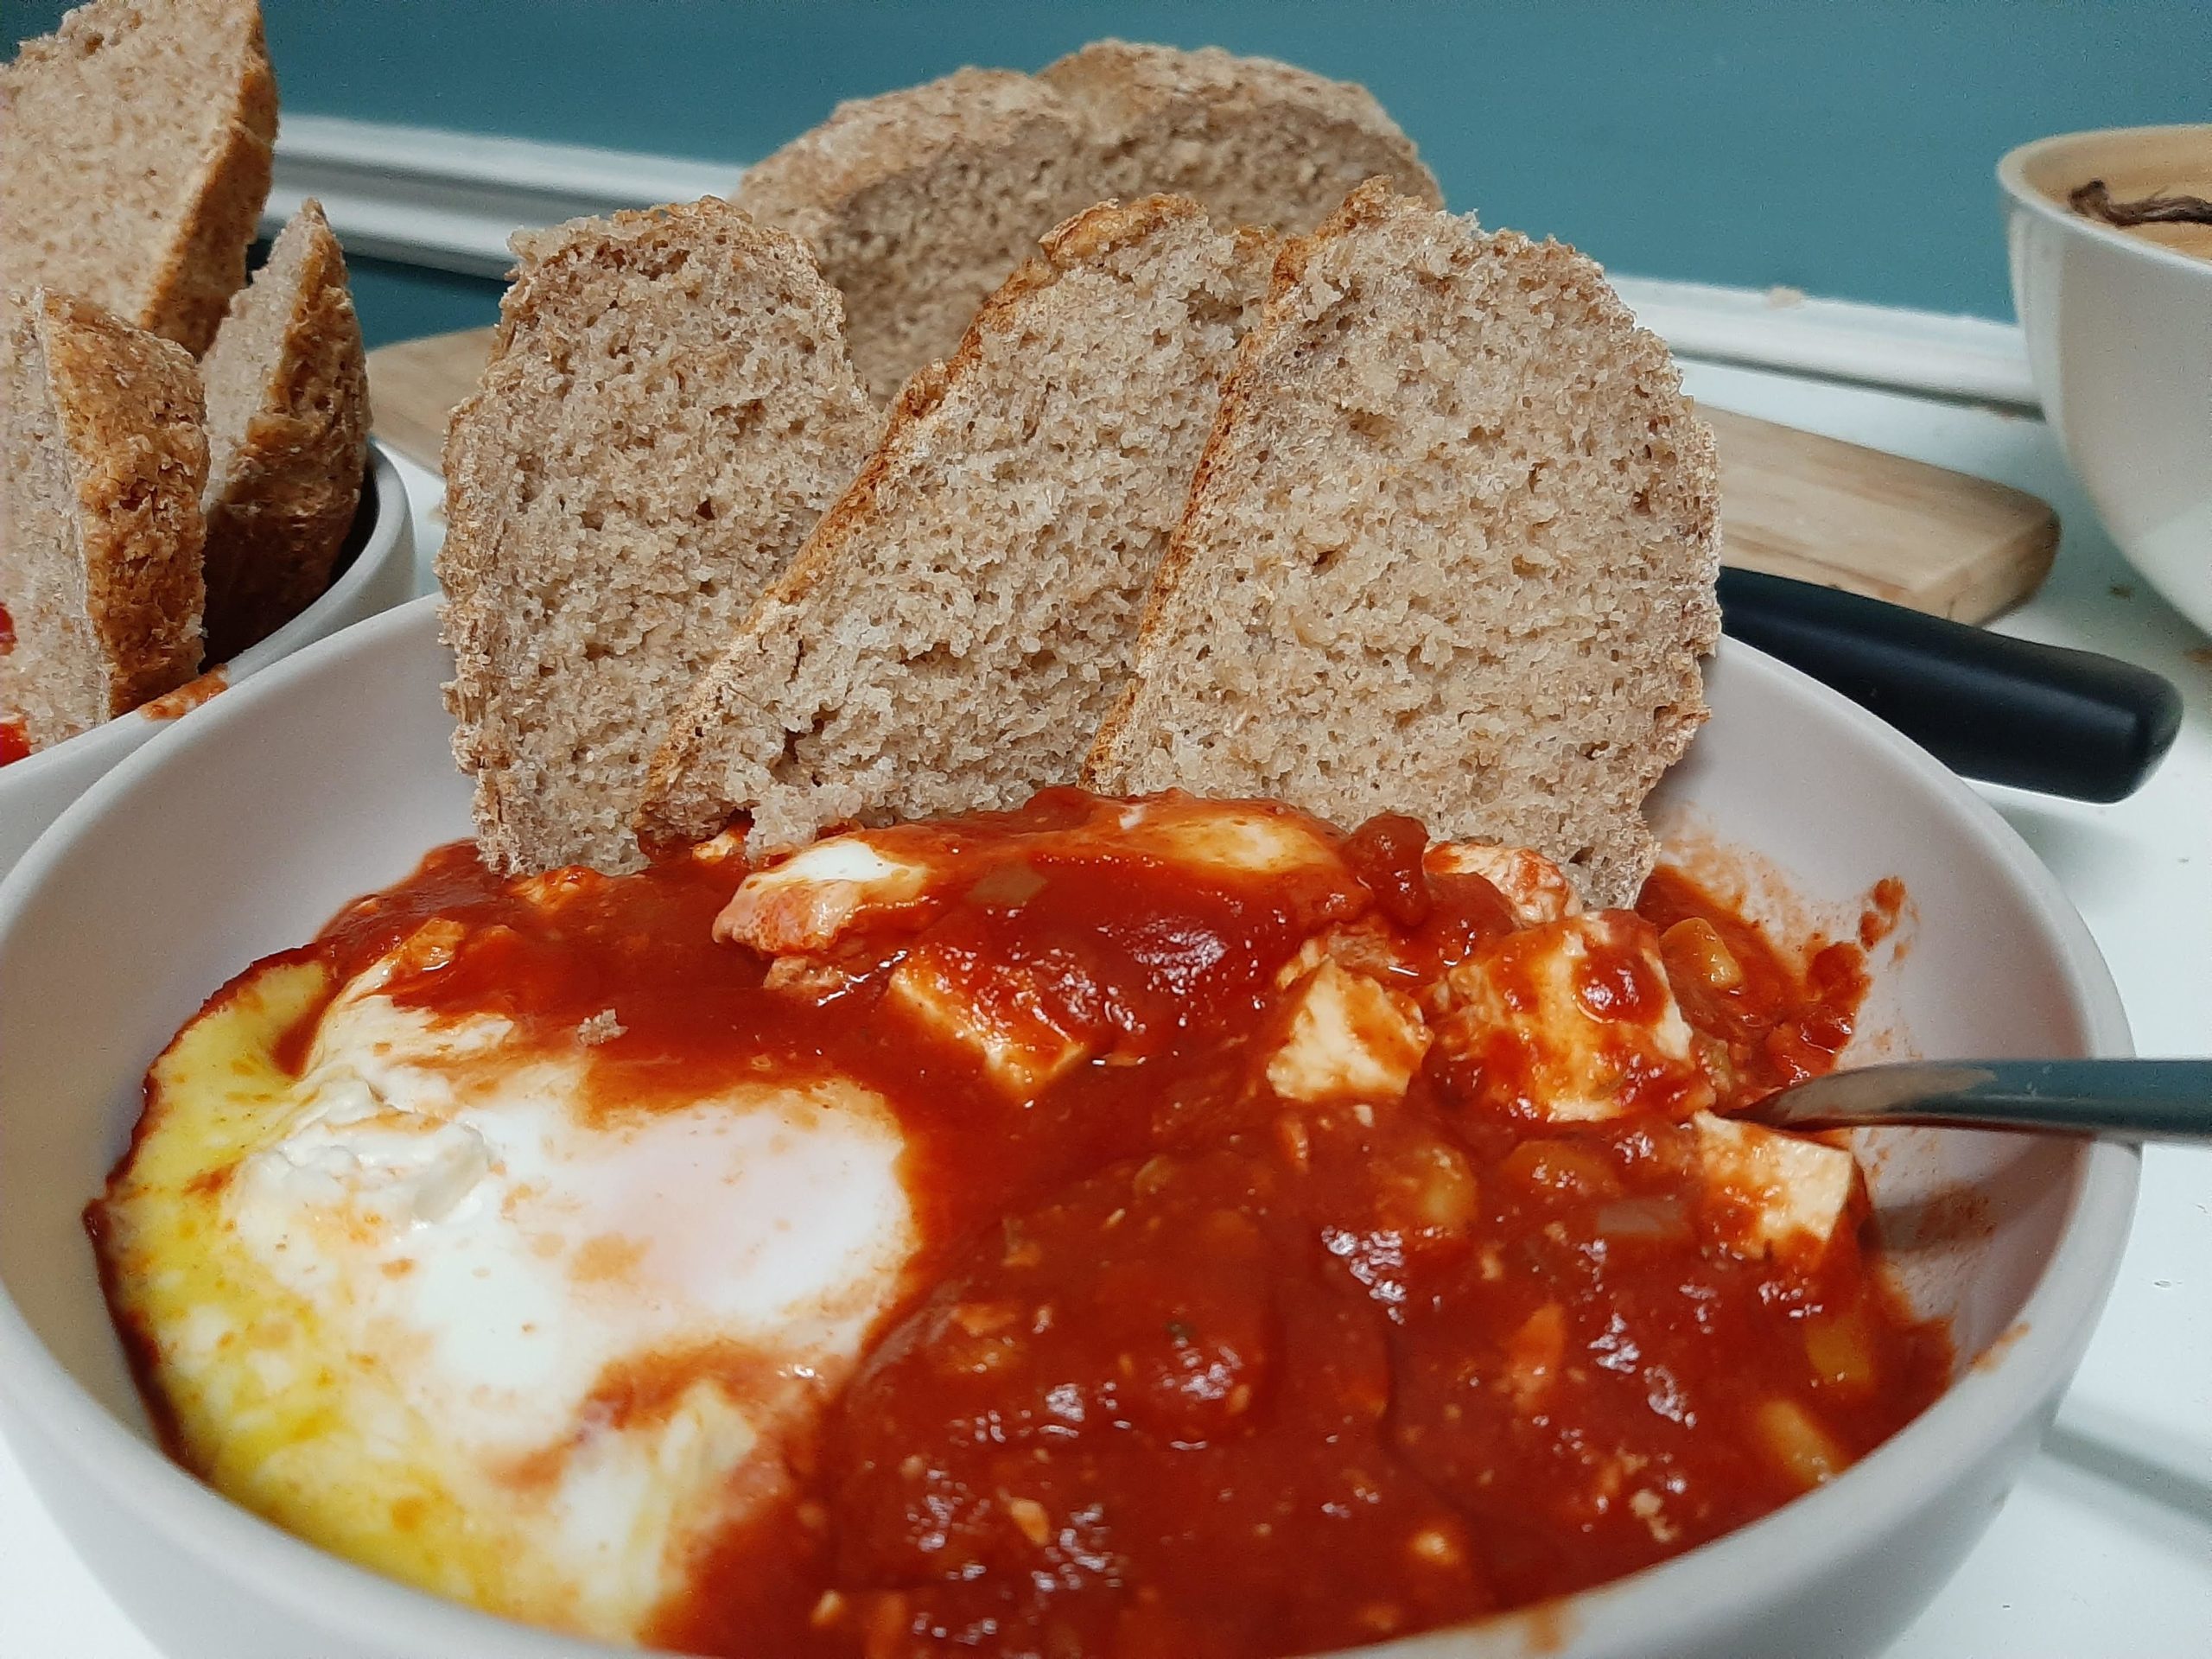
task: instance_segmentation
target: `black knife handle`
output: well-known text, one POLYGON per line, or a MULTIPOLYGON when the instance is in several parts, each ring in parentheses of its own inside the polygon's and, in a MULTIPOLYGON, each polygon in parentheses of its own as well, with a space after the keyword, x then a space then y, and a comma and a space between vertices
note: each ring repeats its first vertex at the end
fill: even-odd
POLYGON ((1726 632, 1789 664, 1872 711, 1964 776, 2079 799, 2111 803, 2128 797, 2154 772, 2179 731, 2183 703, 2175 686, 2154 672, 2099 654, 2024 641, 1836 589, 1738 569, 1723 569, 1718 584, 1726 632))

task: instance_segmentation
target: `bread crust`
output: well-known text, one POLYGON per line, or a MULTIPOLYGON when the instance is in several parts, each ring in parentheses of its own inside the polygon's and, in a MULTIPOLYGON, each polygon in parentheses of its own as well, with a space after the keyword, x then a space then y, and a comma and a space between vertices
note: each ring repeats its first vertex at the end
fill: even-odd
POLYGON ((734 198, 742 207, 807 239, 828 278, 845 295, 855 359, 879 399, 890 401, 919 367, 952 354, 971 315, 1051 227, 1100 200, 1169 193, 1195 198, 1219 220, 1304 231, 1319 220, 1359 179, 1382 171, 1426 201, 1441 198, 1414 147, 1364 89, 1269 60, 1106 40, 1057 61, 1036 76, 969 67, 935 82, 839 105, 829 120, 747 170, 734 198))
MULTIPOLYGON (((1291 239, 1278 256, 1262 318, 1243 341, 1185 510, 1147 598, 1129 681, 1101 725, 1082 772, 1086 785, 1117 794, 1183 785, 1206 793, 1269 795, 1339 819, 1385 810, 1419 810, 1439 835, 1522 841, 1560 859, 1586 896, 1605 903, 1630 903, 1656 853, 1639 804, 1707 717, 1696 660, 1718 642, 1719 471, 1710 429, 1695 419, 1665 347, 1640 328, 1592 264, 1569 250, 1505 232, 1486 237, 1375 181, 1363 186, 1312 236, 1291 239), (1574 309, 1588 335, 1619 360, 1618 380, 1651 435, 1645 449, 1657 480, 1632 513, 1652 508, 1664 518, 1646 538, 1654 569, 1632 574, 1657 590, 1641 628, 1612 645, 1629 652, 1643 692, 1658 701, 1637 745, 1609 744, 1602 765, 1567 768, 1560 788, 1580 792, 1564 809, 1520 810, 1514 778, 1455 799, 1391 797, 1389 779, 1419 760, 1389 727, 1367 729, 1320 756, 1318 768, 1270 771, 1249 761, 1252 731, 1289 718, 1269 705, 1267 682, 1200 699, 1170 691, 1171 678, 1200 679, 1193 657, 1219 652, 1227 632, 1245 626, 1205 584, 1243 556, 1236 499, 1267 474, 1271 441, 1309 387, 1319 321, 1354 304, 1345 286, 1408 260, 1411 240, 1434 256, 1423 278, 1446 285, 1480 261, 1510 265, 1516 285, 1574 309), (1333 257, 1329 276, 1308 285, 1309 270, 1333 257)), ((1416 516, 1421 550, 1400 543, 1400 560, 1454 545, 1455 525, 1416 516)), ((1538 653, 1510 639, 1499 645, 1503 680, 1535 672, 1538 653)), ((1239 569, 1256 612, 1282 599, 1270 570, 1239 569)), ((1307 447, 1299 464, 1325 474, 1343 458, 1307 447)), ((1484 555, 1466 555, 1465 582, 1497 565, 1484 555)), ((1469 751, 1470 772, 1496 771, 1497 754, 1469 751)), ((1509 556, 1513 527, 1501 520, 1486 527, 1509 556)), ((1610 580, 1624 614, 1630 571, 1610 580)), ((1603 702, 1608 694, 1588 676, 1580 696, 1603 702)), ((1531 372, 1556 378, 1567 372, 1540 359, 1531 372)), ((1356 697, 1358 675, 1334 692, 1356 697)))
POLYGON ((48 188, 73 213, 78 203, 99 201, 117 169, 142 166, 137 157, 24 120, 23 111, 37 103, 41 120, 76 125, 102 118, 104 112, 71 99, 48 111, 38 96, 41 81, 96 52, 111 33, 158 26, 151 19, 169 16, 197 49, 212 31, 235 38, 233 76, 223 85, 201 87, 198 101, 178 104, 179 125, 201 134, 195 163, 175 200, 163 205, 157 240, 98 267, 57 266, 38 255, 34 239, 10 235, 15 251, 0 251, 0 287, 17 291, 62 283, 139 327, 175 340, 197 357, 211 344, 232 296, 245 282, 246 254, 270 188, 277 116, 276 90, 257 0, 207 0, 194 7, 145 8, 137 0, 95 0, 68 13, 54 35, 23 42, 16 60, 0 71, 0 149, 26 156, 85 158, 73 189, 48 188))
POLYGON ((257 0, 241 0, 236 10, 251 17, 227 120, 202 164, 182 219, 183 233, 156 270, 142 309, 143 327, 177 341, 197 356, 207 351, 224 318, 231 298, 246 282, 246 255, 270 188, 278 113, 277 92, 257 0))
POLYGON ((223 372, 258 375, 260 393, 240 430, 225 435, 229 450, 220 476, 211 476, 204 505, 207 522, 207 649, 211 660, 226 660, 264 638, 305 609, 325 588, 357 512, 366 465, 369 412, 365 353, 340 248, 317 202, 309 199, 279 239, 281 251, 251 287, 238 294, 204 367, 211 388, 223 372), (235 334, 244 353, 251 307, 282 306, 283 321, 273 357, 233 363, 228 349, 235 334), (276 271, 288 270, 291 280, 280 292, 272 286, 276 271))
POLYGON ((482 382, 452 414, 445 446, 448 533, 437 563, 456 675, 448 690, 456 760, 475 779, 479 848, 494 868, 530 872, 577 861, 616 873, 643 863, 629 828, 649 760, 683 693, 858 465, 879 425, 843 349, 838 296, 817 276, 804 245, 716 198, 518 235, 518 264, 482 382))
POLYGON ((1154 196, 1134 203, 1104 202, 1052 228, 1039 244, 1043 257, 1029 259, 1014 271, 977 312, 950 359, 926 366, 910 379, 891 407, 880 441, 849 487, 826 512, 786 571, 763 593, 756 615, 775 606, 795 606, 808 596, 880 517, 879 495, 885 482, 911 454, 924 423, 942 404, 950 389, 982 367, 984 338, 1014 321, 1026 297, 1052 287, 1066 273, 1176 222, 1205 217, 1197 203, 1154 196))
POLYGON ((1035 78, 1018 72, 965 67, 939 79, 837 105, 828 119, 745 169, 732 200, 764 222, 776 224, 818 245, 829 218, 873 187, 949 157, 976 160, 1001 150, 1033 127, 1074 138, 1072 122, 1061 100, 1035 78))
MULTIPOLYGON (((755 734, 781 729, 788 713, 760 700, 781 695, 810 645, 842 630, 852 620, 823 617, 810 607, 841 572, 863 572, 890 532, 886 493, 895 485, 902 488, 930 464, 933 444, 958 457, 961 441, 938 433, 933 418, 957 392, 986 395, 996 347, 1029 336, 1037 300, 1076 272, 1107 263, 1166 231, 1190 226, 1215 235, 1203 208, 1189 200, 1156 196, 1134 201, 1102 203, 1056 226, 1039 242, 1039 254, 1017 269, 977 312, 950 359, 917 372, 893 406, 881 441, 841 499, 825 513, 791 566, 768 589, 722 658, 701 677, 654 758, 637 823, 641 838, 651 843, 696 840, 715 834, 754 803, 732 798, 721 750, 732 725, 755 734)), ((1257 231, 1234 232, 1232 261, 1259 266, 1273 240, 1257 231)), ((966 674, 991 682, 988 696, 1020 698, 1020 690, 999 671, 971 664, 966 674)), ((779 827, 754 839, 771 848, 786 842, 779 827)), ((1018 588, 1031 576, 1017 570, 996 578, 1018 588)), ((1023 791, 1064 779, 1041 776, 1026 780, 1023 791)), ((887 754, 883 763, 895 772, 913 763, 887 754)), ((869 794, 889 781, 878 779, 858 786, 869 794)), ((1028 372, 1041 373, 1054 365, 1033 362, 1028 372)), ((1065 734, 1078 751, 1084 734, 1065 734)), ((1147 411, 1129 410, 1132 421, 1141 421, 1147 411)))
MULTIPOLYGON (((1328 140, 1326 154, 1350 169, 1335 190, 1339 196, 1367 176, 1388 176, 1402 194, 1440 207, 1443 195, 1413 143, 1363 85, 1333 79, 1275 59, 1236 56, 1217 46, 1192 50, 1108 38, 1090 44, 1046 67, 1037 79, 1084 107, 1090 124, 1110 147, 1126 146, 1131 135, 1163 128, 1189 133, 1193 141, 1183 147, 1194 156, 1241 125, 1275 125, 1290 118, 1311 120, 1328 140)), ((1155 190, 1185 189, 1190 181, 1169 175, 1148 181, 1155 190)), ((1205 202, 1217 217, 1235 216, 1229 204, 1205 202)))
POLYGON ((38 289, 15 308, 6 468, 11 540, 0 589, 16 630, 6 688, 34 749, 51 746, 181 685, 197 673, 201 661, 201 493, 207 464, 199 377, 189 355, 175 344, 137 329, 92 302, 38 289), (42 479, 61 484, 64 499, 33 505, 22 493, 42 479), (59 451, 60 467, 41 466, 36 447, 59 451))

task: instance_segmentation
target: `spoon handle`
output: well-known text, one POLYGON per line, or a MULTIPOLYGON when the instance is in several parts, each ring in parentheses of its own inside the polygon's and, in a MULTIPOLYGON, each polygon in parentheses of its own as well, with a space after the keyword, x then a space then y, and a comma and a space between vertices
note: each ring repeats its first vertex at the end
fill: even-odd
POLYGON ((2212 1144, 2212 1058, 1949 1061, 1877 1065, 1834 1073, 1792 1086, 1761 1103, 1751 1115, 1776 1128, 1804 1128, 1906 1124, 2066 1132, 2135 1141, 2158 1140, 2212 1144))

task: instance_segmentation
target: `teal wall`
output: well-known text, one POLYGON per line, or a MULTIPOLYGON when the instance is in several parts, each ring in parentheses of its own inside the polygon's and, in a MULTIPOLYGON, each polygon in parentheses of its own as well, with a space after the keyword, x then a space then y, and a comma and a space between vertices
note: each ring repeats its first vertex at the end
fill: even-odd
POLYGON ((349 254, 347 262, 351 285, 367 345, 372 348, 394 340, 483 326, 497 321, 500 283, 478 279, 349 254))
MULTIPOLYGON (((2009 312, 1991 168, 2005 148, 2046 132, 2101 125, 2212 119, 2212 0, 1792 0, 1787 3, 1494 0, 1454 6, 1405 0, 1161 0, 774 4, 715 0, 263 0, 287 108, 741 162, 821 119, 833 103, 942 73, 966 61, 1033 67, 1102 33, 1269 54, 1369 85, 1419 143, 1456 207, 1478 209, 1485 223, 1562 237, 1623 271, 1735 284, 1787 283, 1826 295, 1998 316, 2009 312)), ((486 313, 484 288, 363 264, 363 311, 379 336, 454 325, 486 313)), ((64 8, 52 0, 8 0, 7 29, 16 36, 50 28, 64 8)))

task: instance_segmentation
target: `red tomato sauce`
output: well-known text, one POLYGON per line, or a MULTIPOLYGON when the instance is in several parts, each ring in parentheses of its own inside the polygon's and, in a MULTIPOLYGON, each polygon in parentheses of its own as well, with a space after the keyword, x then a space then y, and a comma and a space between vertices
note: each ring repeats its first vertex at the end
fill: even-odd
MULTIPOLYGON (((722 1535, 652 1634, 663 1645, 709 1655, 1271 1656, 1352 1645, 1540 1603, 1662 1560, 1764 1515, 1891 1435, 1945 1386, 1951 1351, 1942 1326, 1915 1321, 1872 1268, 1862 1201, 1815 1263, 1719 1249, 1703 1227, 1693 1131, 1659 1111, 1562 1124, 1500 1107, 1516 1081, 1433 1047, 1401 1101, 1295 1104, 1255 1078, 1279 1031, 1277 972, 1320 929, 1378 919, 1398 937, 1410 983, 1503 944, 1515 925, 1505 899, 1481 878, 1425 874, 1418 823, 1382 819, 1340 841, 1341 880, 1273 879, 1033 853, 1026 832, 1084 822, 1090 798, 1054 790, 1021 810, 916 831, 982 874, 840 943, 835 970, 803 995, 773 985, 764 958, 709 937, 745 867, 671 855, 635 877, 556 874, 556 904, 527 904, 461 845, 434 852, 410 880, 350 907, 316 943, 345 978, 436 916, 467 924, 467 948, 392 982, 403 1003, 503 1013, 556 1042, 605 1013, 620 1031, 592 1048, 594 1100, 607 1112, 649 1111, 776 1053, 843 1069, 893 1103, 924 1240, 901 1297, 816 1426, 786 1446, 784 1496, 722 1535), (1094 1057, 1014 1104, 968 1051, 923 1032, 884 997, 892 967, 922 948, 979 995, 1003 995, 1085 1040, 1094 1057)), ((1814 941, 1802 967, 1691 880, 1660 873, 1619 936, 1657 950, 1721 1113, 1834 1063, 1867 987, 1860 944, 1814 941)), ((1666 993, 1645 952, 1585 959, 1574 992, 1593 1019, 1648 1019, 1666 993)))
POLYGON ((181 686, 142 704, 139 710, 148 718, 162 721, 178 719, 211 700, 228 687, 227 668, 219 663, 181 686))
MULTIPOLYGON (((19 719, 0 711, 0 767, 25 758, 32 752, 27 734, 19 719)), ((0 606, 0 656, 13 649, 15 639, 12 620, 4 606, 0 606)))

